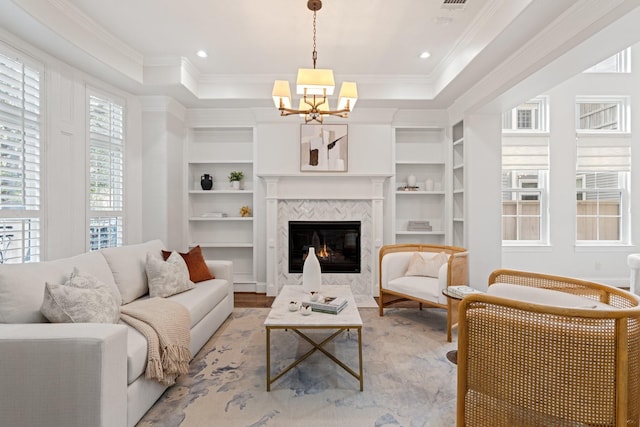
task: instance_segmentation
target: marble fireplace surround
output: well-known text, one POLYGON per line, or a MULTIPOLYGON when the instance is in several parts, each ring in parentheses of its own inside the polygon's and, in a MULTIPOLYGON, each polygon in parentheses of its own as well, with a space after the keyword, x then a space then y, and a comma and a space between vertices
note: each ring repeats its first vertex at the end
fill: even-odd
POLYGON ((309 174, 260 174, 266 185, 266 268, 267 278, 266 291, 268 296, 275 296, 284 285, 301 284, 302 274, 288 272, 288 222, 297 220, 308 221, 361 221, 361 272, 356 274, 323 274, 323 283, 350 286, 354 295, 377 296, 377 253, 383 241, 383 220, 384 182, 391 175, 383 174, 361 174, 311 173, 309 174))

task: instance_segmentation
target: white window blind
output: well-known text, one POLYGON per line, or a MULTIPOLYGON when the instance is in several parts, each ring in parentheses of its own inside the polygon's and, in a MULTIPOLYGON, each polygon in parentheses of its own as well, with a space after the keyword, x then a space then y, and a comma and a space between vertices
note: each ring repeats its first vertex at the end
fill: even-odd
POLYGON ((90 214, 89 233, 89 244, 91 251, 106 247, 120 246, 123 242, 124 178, 124 108, 123 103, 112 100, 105 96, 91 94, 89 98, 89 207, 90 214))
POLYGON ((579 137, 577 140, 577 172, 595 172, 599 171, 620 172, 630 171, 631 167, 631 137, 579 137))
POLYGON ((10 53, 0 53, 0 263, 19 263, 40 260, 40 226, 41 222, 40 173, 41 119, 41 84, 42 66, 10 53))
POLYGON ((546 137, 542 138, 536 137, 503 137, 502 142, 502 170, 547 170, 549 167, 549 139, 546 137))

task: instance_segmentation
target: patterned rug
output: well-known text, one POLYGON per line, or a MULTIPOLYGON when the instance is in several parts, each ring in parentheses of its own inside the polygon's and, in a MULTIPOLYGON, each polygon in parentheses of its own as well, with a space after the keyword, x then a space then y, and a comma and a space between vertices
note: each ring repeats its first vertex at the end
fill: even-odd
MULTIPOLYGON (((384 318, 379 317, 377 309, 360 308, 363 325, 364 392, 359 392, 359 382, 320 352, 315 353, 272 385, 271 392, 266 392, 266 338, 263 323, 269 308, 237 308, 192 361, 189 374, 183 376, 160 398, 139 423, 138 427, 161 426, 179 426, 183 427, 210 426, 320 427, 455 426, 456 383, 457 367, 446 359, 446 352, 456 348, 456 343, 446 343, 446 315, 443 309, 418 310, 413 308, 386 309, 384 318)), ((294 356, 304 354, 312 347, 292 332, 276 330, 271 333, 272 376, 293 361, 294 356)), ((324 347, 357 372, 357 331, 348 331, 324 347)), ((327 334, 317 330, 313 334, 316 341, 327 334)))

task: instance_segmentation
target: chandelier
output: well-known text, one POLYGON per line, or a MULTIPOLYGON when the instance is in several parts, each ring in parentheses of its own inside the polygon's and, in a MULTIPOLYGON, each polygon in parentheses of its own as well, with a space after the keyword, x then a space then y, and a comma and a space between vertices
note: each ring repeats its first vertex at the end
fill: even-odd
POLYGON ((297 114, 305 118, 305 123, 312 121, 322 123, 324 114, 346 118, 357 101, 357 87, 355 82, 343 82, 340 90, 337 109, 331 111, 327 96, 333 95, 335 84, 332 69, 316 69, 317 54, 316 47, 316 12, 322 8, 322 0, 308 0, 307 6, 313 13, 313 50, 312 54, 313 68, 298 68, 296 93, 303 96, 300 100, 298 109, 291 109, 291 94, 289 82, 285 80, 275 80, 272 95, 276 108, 281 111, 281 116, 286 116, 297 114))

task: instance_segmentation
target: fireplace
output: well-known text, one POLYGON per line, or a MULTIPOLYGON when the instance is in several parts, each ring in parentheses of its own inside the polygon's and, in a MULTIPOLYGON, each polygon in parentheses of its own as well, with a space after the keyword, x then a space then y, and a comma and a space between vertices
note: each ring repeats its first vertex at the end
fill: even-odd
POLYGON ((289 273, 302 273, 304 261, 308 253, 308 248, 313 245, 323 273, 361 273, 361 221, 289 221, 289 273))

